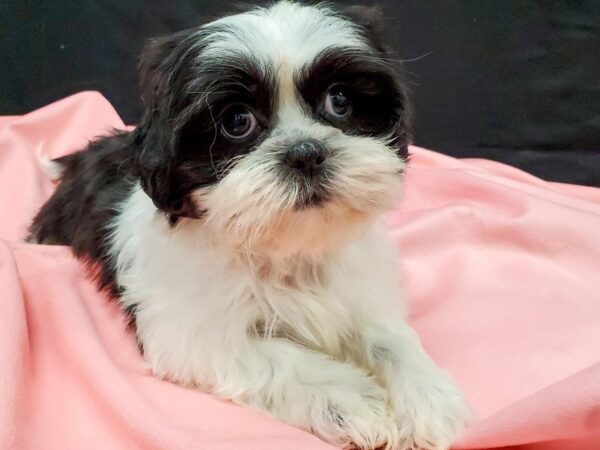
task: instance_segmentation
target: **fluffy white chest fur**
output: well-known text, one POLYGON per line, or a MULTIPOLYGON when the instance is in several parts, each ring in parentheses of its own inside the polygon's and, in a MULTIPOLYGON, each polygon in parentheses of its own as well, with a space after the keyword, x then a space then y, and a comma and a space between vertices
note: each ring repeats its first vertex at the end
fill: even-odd
POLYGON ((135 187, 113 226, 111 251, 117 262, 118 282, 124 289, 122 301, 126 307, 135 307, 137 330, 149 362, 158 374, 190 384, 212 382, 214 376, 228 376, 206 370, 224 356, 244 357, 248 346, 256 339, 277 338, 287 339, 340 360, 361 357, 361 349, 354 348, 359 336, 358 332, 366 323, 377 327, 383 322, 402 319, 404 309, 402 295, 397 287, 396 264, 394 246, 378 223, 371 223, 357 234, 357 238, 329 254, 320 254, 313 258, 297 256, 279 261, 224 248, 199 222, 191 221, 171 229, 142 190, 135 187))
POLYGON ((397 284, 394 246, 379 223, 373 222, 357 233, 356 238, 331 253, 308 259, 271 261, 250 255, 240 256, 238 249, 226 250, 211 238, 210 232, 199 232, 200 223, 192 221, 171 229, 141 188, 135 186, 112 227, 111 251, 117 262, 119 284, 124 287, 122 303, 135 308, 137 331, 146 359, 156 374, 179 383, 203 388, 224 397, 256 407, 340 445, 359 444, 366 448, 382 445, 404 449, 402 442, 409 436, 423 448, 446 448, 468 415, 468 410, 450 378, 435 366, 422 349, 415 334, 404 321, 404 301, 397 284))

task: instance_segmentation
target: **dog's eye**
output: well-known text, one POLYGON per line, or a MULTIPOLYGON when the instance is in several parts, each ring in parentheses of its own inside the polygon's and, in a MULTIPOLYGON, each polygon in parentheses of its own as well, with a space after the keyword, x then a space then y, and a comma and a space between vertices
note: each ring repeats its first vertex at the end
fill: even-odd
POLYGON ((350 94, 341 86, 331 88, 326 96, 324 108, 327 114, 334 118, 339 119, 347 117, 352 112, 352 100, 350 94))
POLYGON ((227 111, 221 123, 221 129, 223 134, 228 138, 234 140, 240 140, 248 138, 255 130, 257 126, 257 120, 254 114, 245 107, 240 105, 231 108, 227 111))

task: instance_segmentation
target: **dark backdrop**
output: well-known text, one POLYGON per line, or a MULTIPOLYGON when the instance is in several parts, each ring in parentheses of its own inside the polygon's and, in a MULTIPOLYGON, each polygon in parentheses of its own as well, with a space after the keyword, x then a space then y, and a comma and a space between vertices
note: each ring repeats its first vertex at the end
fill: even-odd
MULTIPOLYGON (((600 1, 566 0, 562 1, 383 0, 360 2, 381 5, 386 12, 388 37, 404 63, 415 109, 415 140, 417 144, 457 156, 481 156, 504 161, 547 179, 600 186, 600 1)), ((20 114, 81 90, 92 89, 102 92, 128 123, 135 123, 141 114, 137 88, 136 58, 145 39, 195 25, 232 8, 230 1, 200 0, 144 1, 140 0, 5 0, 0 3, 0 114, 20 114)))

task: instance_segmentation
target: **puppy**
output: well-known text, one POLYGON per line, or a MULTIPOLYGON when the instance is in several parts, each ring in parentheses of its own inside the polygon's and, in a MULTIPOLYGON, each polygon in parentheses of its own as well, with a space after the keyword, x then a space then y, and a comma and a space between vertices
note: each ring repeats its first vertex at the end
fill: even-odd
POLYGON ((32 222, 31 239, 39 243, 68 245, 95 268, 100 286, 111 290, 131 317, 143 355, 157 376, 251 406, 342 447, 406 449, 446 449, 465 423, 469 409, 451 378, 435 366, 404 319, 396 276, 396 257, 379 224, 381 214, 391 209, 401 186, 409 140, 406 93, 364 10, 337 11, 325 5, 309 6, 283 1, 149 42, 141 58, 141 87, 146 109, 140 125, 132 132, 118 132, 90 144, 85 150, 53 161, 52 170, 60 172, 61 184, 32 222))

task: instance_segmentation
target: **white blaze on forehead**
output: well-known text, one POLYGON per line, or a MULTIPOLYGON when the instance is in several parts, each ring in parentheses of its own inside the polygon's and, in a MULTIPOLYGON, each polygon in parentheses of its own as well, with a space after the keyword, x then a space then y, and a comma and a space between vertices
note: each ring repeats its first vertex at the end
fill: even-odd
POLYGON ((278 95, 278 101, 277 116, 279 120, 279 124, 295 124, 296 127, 307 121, 305 117, 301 106, 298 102, 294 80, 294 69, 292 65, 284 61, 278 68, 277 73, 278 95))

